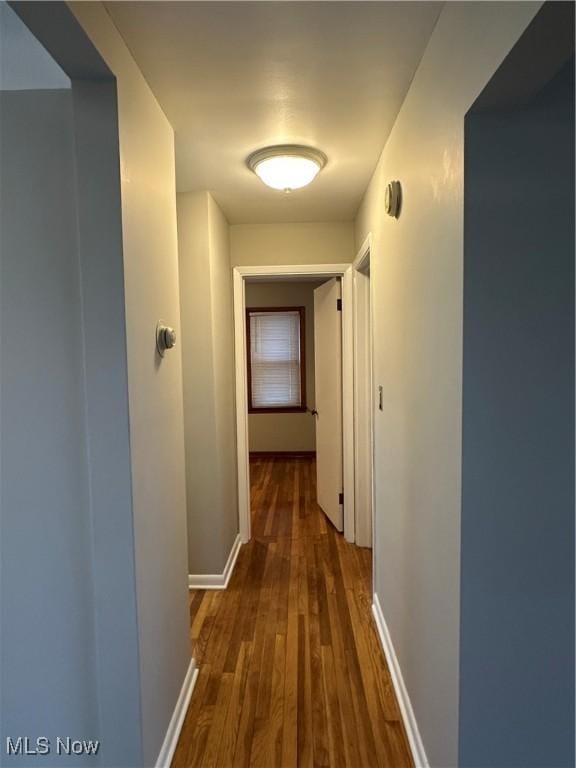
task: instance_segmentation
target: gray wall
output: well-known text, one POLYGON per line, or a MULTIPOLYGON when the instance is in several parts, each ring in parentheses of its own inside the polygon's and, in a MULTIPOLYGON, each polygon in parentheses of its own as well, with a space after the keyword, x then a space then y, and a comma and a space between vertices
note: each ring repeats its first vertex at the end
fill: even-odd
POLYGON ((35 91, 0 93, 2 193, 1 218, 1 353, 0 362, 1 465, 2 701, 2 754, 6 735, 52 736, 71 733, 87 738, 96 738, 97 709, 88 476, 87 468, 80 279, 77 252, 71 91, 35 91))
MULTIPOLYGON (((247 283, 245 289, 246 307, 268 307, 305 306, 306 355, 306 400, 308 409, 313 409, 315 404, 314 339, 314 289, 322 283, 276 281, 247 283)), ((250 451, 314 451, 316 446, 315 435, 315 418, 309 413, 249 414, 248 418, 250 451)))
MULTIPOLYGON (((460 766, 541 767, 574 766, 574 59, 528 104, 470 114, 466 123, 465 252, 464 275, 464 352, 460 722, 460 766)), ((519 87, 525 88, 530 75, 524 74, 519 87)), ((495 78, 506 78, 510 73, 504 68, 495 78)))
POLYGON ((0 90, 55 89, 70 88, 70 79, 42 45, 40 45, 35 37, 6 2, 0 0, 0 90))
POLYGON ((221 574, 239 530, 237 498, 237 469, 236 460, 233 296, 232 291, 232 273, 229 258, 228 223, 218 206, 208 192, 178 195, 178 221, 184 400, 189 570, 190 574, 221 574))

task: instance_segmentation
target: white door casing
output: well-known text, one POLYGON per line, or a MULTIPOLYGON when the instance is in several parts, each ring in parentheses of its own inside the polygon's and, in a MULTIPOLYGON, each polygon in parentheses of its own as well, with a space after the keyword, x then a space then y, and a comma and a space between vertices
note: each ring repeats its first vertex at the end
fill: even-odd
POLYGON ((237 266, 233 268, 234 296, 236 395, 236 427, 237 447, 239 532, 243 543, 250 540, 250 507, 247 386, 245 322, 245 280, 300 279, 304 277, 318 279, 340 276, 342 281, 342 351, 343 367, 342 374, 343 396, 342 419, 343 447, 344 507, 344 537, 350 542, 354 542, 355 513, 354 508, 354 421, 353 398, 353 266, 349 263, 339 264, 310 264, 237 266))
POLYGON ((340 303, 341 299, 341 283, 337 278, 333 278, 314 290, 315 383, 316 419, 316 446, 317 500, 323 511, 339 531, 343 531, 343 501, 341 497, 343 490, 342 396, 342 329, 340 303))
POLYGON ((362 246, 353 264, 354 360, 354 437, 355 459, 355 541, 359 546, 371 547, 373 539, 373 450, 374 386, 372 368, 372 285, 370 275, 371 238, 369 236, 362 246))

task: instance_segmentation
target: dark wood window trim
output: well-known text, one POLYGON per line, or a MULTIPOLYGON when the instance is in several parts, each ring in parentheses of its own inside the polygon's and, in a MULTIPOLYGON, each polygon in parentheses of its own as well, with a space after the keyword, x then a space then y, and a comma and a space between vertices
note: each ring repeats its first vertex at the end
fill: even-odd
POLYGON ((248 393, 248 412, 252 414, 291 413, 301 413, 307 411, 306 398, 306 359, 305 336, 305 306, 293 306, 291 307, 254 307, 246 308, 247 373, 248 393), (296 407, 273 407, 267 408, 253 407, 252 402, 251 350, 250 335, 250 317, 251 313, 282 313, 299 311, 300 327, 300 373, 301 395, 301 405, 296 407))

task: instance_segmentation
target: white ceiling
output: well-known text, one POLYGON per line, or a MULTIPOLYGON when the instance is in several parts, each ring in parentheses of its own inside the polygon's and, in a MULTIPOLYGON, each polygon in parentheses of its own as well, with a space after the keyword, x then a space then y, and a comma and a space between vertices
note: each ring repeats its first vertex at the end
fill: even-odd
POLYGON ((231 223, 352 220, 430 36, 442 4, 434 2, 237 2, 110 2, 105 5, 176 132, 177 190, 181 191, 211 190, 231 223), (276 143, 298 143, 319 147, 328 157, 328 164, 311 186, 288 195, 266 188, 244 163, 253 150, 276 143))

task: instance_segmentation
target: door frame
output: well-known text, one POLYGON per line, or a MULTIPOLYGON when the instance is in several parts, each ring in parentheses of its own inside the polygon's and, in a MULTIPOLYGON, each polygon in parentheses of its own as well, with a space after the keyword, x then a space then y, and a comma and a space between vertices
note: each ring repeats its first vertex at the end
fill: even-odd
POLYGON ((374 539, 374 512, 375 504, 374 481, 374 400, 373 359, 373 279, 365 274, 366 270, 371 267, 372 235, 368 234, 353 263, 354 367, 354 400, 355 472, 354 485, 356 505, 355 540, 359 546, 372 547, 374 539))
POLYGON ((233 267, 236 406, 236 419, 239 531, 241 541, 246 544, 251 538, 249 462, 247 373, 246 356, 245 285, 247 280, 268 281, 278 279, 288 280, 305 276, 312 278, 323 278, 340 277, 342 282, 342 396, 344 523, 344 535, 347 541, 354 542, 355 537, 354 442, 354 375, 353 284, 353 266, 349 263, 334 264, 243 266, 233 267))

